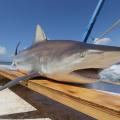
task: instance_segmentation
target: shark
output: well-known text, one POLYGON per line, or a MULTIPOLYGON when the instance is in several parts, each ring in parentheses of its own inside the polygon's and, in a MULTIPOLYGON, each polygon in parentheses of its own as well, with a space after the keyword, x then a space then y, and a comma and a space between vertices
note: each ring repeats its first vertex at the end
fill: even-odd
MULTIPOLYGON (((81 42, 77 40, 48 40, 43 30, 40 25, 37 25, 36 30, 35 39, 30 47, 27 48, 19 52, 17 51, 18 45, 17 46, 11 67, 10 66, 9 70, 13 70, 26 71, 27 75, 18 78, 7 83, 3 86, 0 87, 0 91, 13 86, 17 84, 22 81, 29 80, 35 77, 43 77, 54 80, 55 81, 69 83, 81 84, 94 83, 101 79, 99 75, 100 71, 105 69, 109 67, 114 64, 118 63, 120 60, 120 47, 103 45, 88 43, 81 42)), ((0 69, 8 70, 8 68, 3 66, 0 69)))

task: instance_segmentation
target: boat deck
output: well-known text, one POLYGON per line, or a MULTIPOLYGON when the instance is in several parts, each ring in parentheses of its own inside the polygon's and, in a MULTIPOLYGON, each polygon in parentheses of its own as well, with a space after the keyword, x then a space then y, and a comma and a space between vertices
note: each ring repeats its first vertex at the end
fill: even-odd
MULTIPOLYGON (((72 108, 76 110, 92 117, 96 119, 109 120, 119 120, 120 118, 120 89, 119 85, 109 84, 103 82, 99 83, 90 84, 86 85, 77 85, 65 84, 44 79, 45 78, 37 78, 32 80, 26 81, 21 83, 22 85, 27 87, 34 91, 50 98, 54 100, 72 108)), ((26 73, 24 73, 17 71, 0 71, 0 76, 3 77, 7 78, 11 80, 24 75, 26 73)))

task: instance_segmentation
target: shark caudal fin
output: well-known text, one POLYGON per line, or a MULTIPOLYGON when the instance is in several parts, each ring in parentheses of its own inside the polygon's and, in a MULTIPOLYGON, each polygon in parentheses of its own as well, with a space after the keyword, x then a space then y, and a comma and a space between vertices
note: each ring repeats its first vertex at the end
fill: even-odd
POLYGON ((39 24, 36 26, 36 28, 35 39, 33 43, 36 43, 41 42, 47 40, 47 38, 44 32, 39 24))

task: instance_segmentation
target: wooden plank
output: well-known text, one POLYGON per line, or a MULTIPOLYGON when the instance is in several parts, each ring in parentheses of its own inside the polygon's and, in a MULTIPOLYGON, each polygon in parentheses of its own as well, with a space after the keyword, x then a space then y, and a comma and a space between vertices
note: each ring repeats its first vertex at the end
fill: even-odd
MULTIPOLYGON (((89 103, 89 97, 87 101, 81 98, 81 96, 77 97, 75 97, 71 95, 64 93, 66 92, 61 92, 54 89, 48 88, 50 87, 45 87, 41 85, 41 86, 37 84, 34 82, 29 82, 28 87, 29 88, 42 94, 52 99, 57 101, 70 107, 74 109, 84 113, 94 118, 102 120, 119 120, 120 116, 120 114, 118 110, 117 111, 114 109, 110 109, 103 105, 100 105, 95 102, 91 103, 90 101, 89 103)), ((89 93, 89 92, 87 93, 83 93, 86 95, 90 94, 89 93)), ((44 81, 46 85, 46 82, 48 85, 48 82, 44 81)))
MULTIPOLYGON (((97 119, 108 120, 119 120, 120 116, 120 95, 116 95, 108 93, 106 93, 90 89, 84 88, 79 87, 65 84, 59 84, 59 83, 41 79, 42 80, 31 80, 27 82, 27 87, 50 98, 68 106, 76 110, 77 110, 97 119)), ((24 74, 19 72, 1 71, 0 70, 0 75, 6 77, 10 79, 14 79, 19 76, 23 76, 24 74)))

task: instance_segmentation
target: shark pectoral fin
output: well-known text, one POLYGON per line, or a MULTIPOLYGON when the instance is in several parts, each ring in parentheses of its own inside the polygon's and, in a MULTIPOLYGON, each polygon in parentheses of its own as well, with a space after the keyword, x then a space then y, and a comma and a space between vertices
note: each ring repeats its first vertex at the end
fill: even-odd
POLYGON ((0 91, 5 89, 8 88, 9 88, 17 84, 22 81, 27 80, 28 80, 35 77, 40 76, 39 73, 32 73, 28 74, 28 75, 16 78, 16 79, 9 82, 3 86, 0 87, 0 91))
POLYGON ((35 38, 34 43, 43 42, 41 41, 46 41, 47 39, 46 35, 45 34, 40 25, 37 25, 36 28, 35 38))

